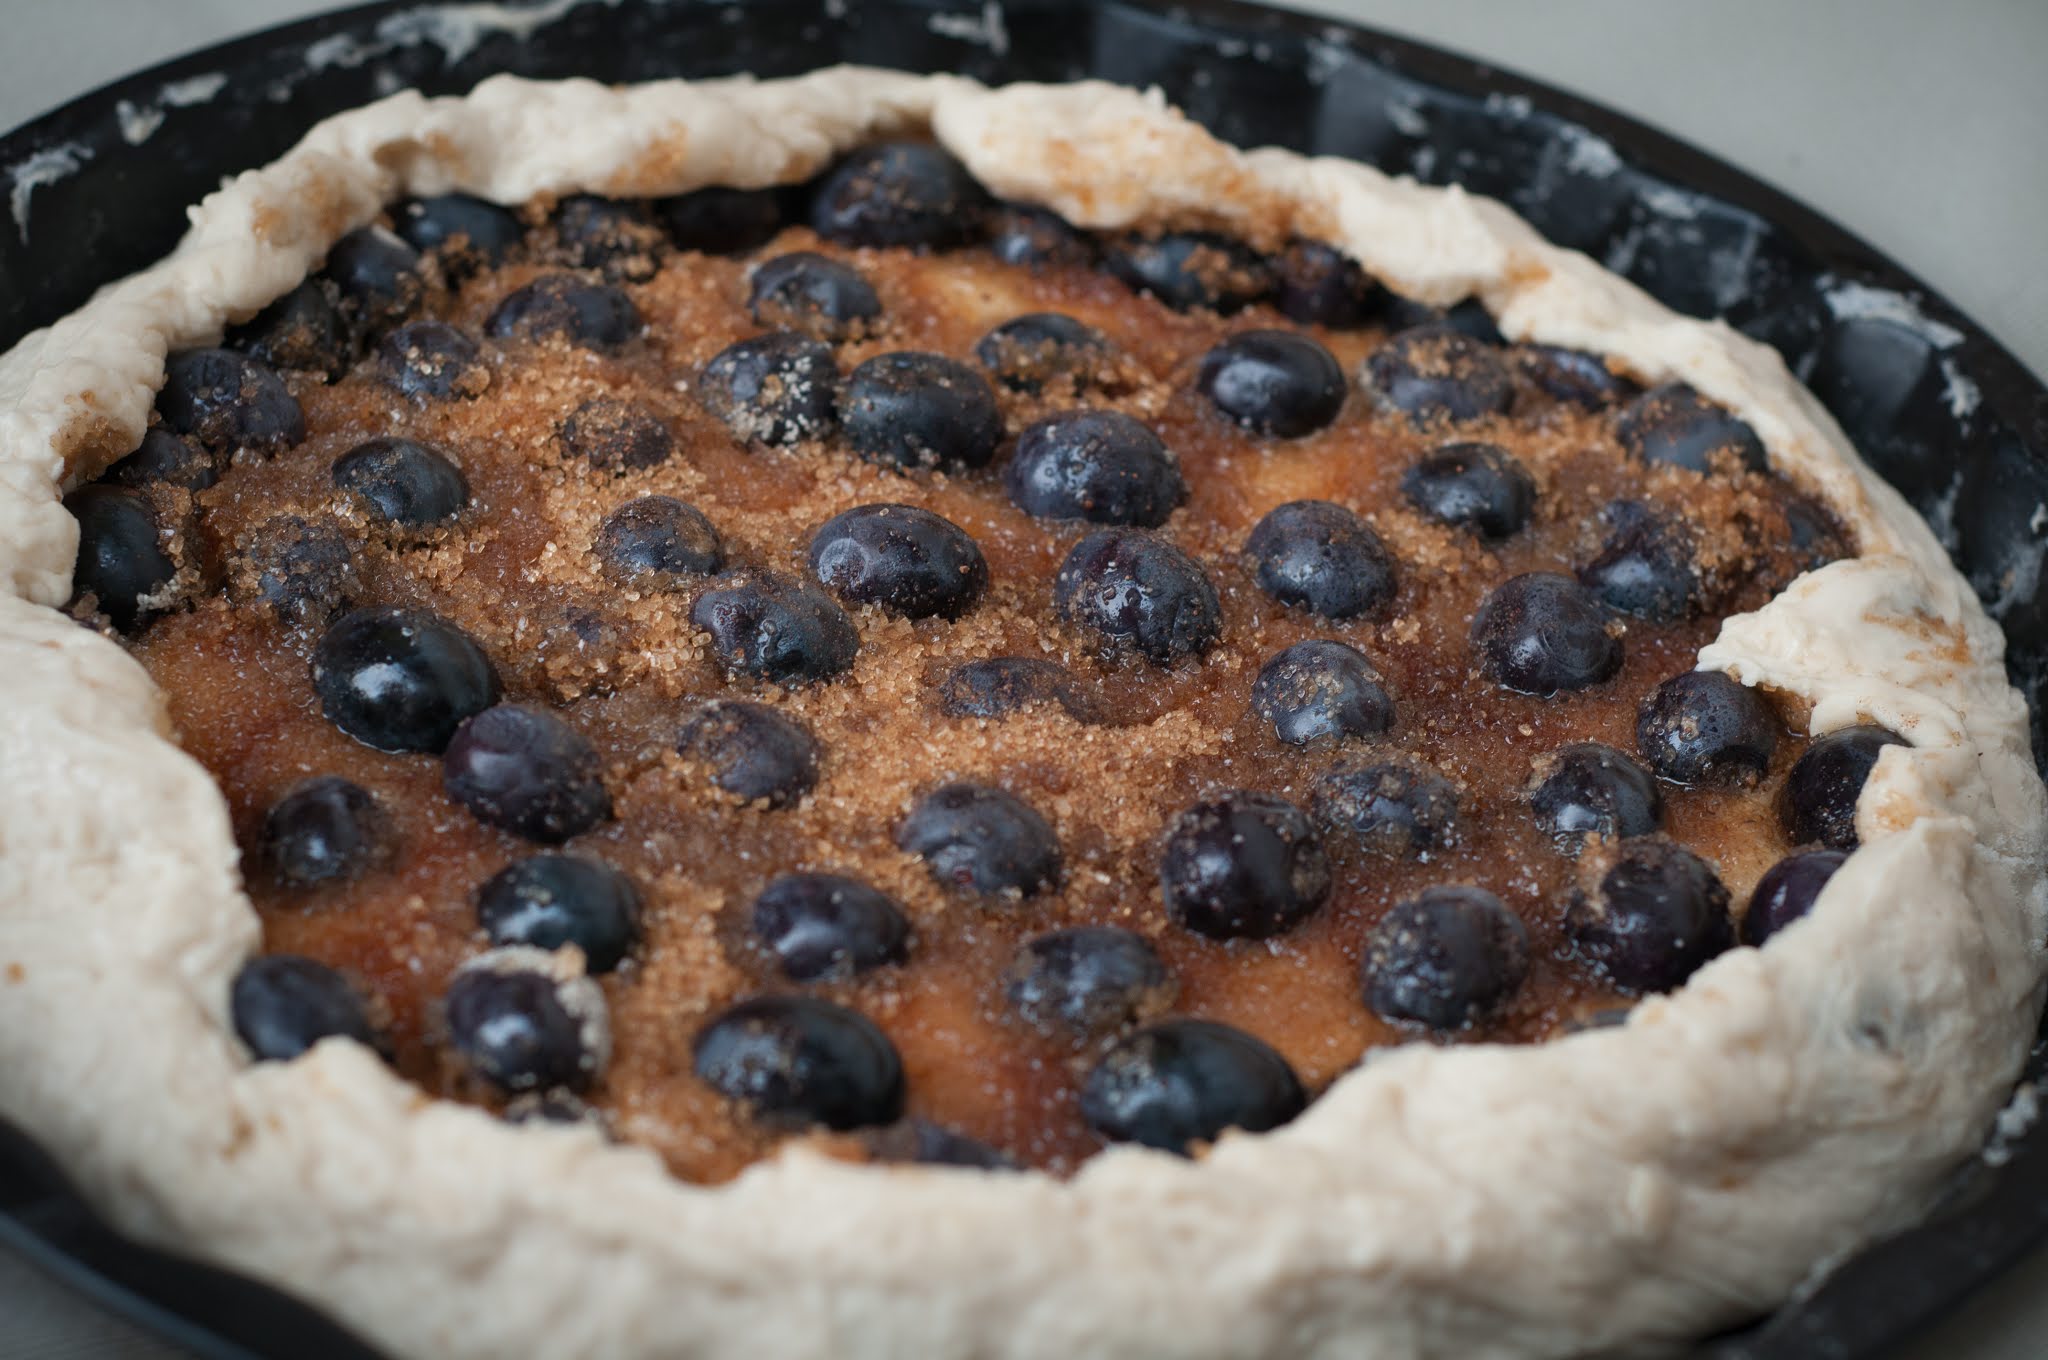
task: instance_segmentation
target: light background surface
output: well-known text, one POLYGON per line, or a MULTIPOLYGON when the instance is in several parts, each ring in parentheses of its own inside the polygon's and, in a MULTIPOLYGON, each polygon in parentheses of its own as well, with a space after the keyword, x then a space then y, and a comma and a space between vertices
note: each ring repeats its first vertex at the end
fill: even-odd
MULTIPOLYGON (((1915 271, 2012 348, 2037 373, 2048 374, 2048 169, 2047 0, 1717 0, 1712 5, 1634 0, 1293 0, 1294 6, 1374 25, 1470 54, 1610 105, 1725 158, 1830 215, 1915 271)), ((323 0, 0 0, 0 129, 10 128, 104 82, 228 37, 334 7, 323 0)), ((0 1249, 0 1360, 154 1360, 179 1354, 133 1333, 0 1249)), ((1901 1353, 1898 1360, 2033 1360, 2048 1353, 2048 1252, 1993 1285, 1962 1312, 1901 1353)))

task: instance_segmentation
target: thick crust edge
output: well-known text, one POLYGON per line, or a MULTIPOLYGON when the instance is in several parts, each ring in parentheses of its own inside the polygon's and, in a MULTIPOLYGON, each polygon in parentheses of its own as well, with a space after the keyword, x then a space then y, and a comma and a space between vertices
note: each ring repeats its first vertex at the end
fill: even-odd
POLYGON ((842 67, 791 80, 602 85, 494 78, 461 99, 402 94, 322 123, 278 163, 237 177, 200 205, 178 251, 0 358, 0 1099, 0 1111, 46 1143, 124 1228, 275 1282, 329 1309, 397 1356, 1132 1355, 1524 1356, 1664 1347, 1780 1301, 1811 1269, 1915 1218, 2004 1103, 2041 1013, 2048 806, 2030 754, 2025 707, 2002 674, 2003 639, 1918 517, 1868 469, 1772 352, 1721 326, 1679 318, 1583 257, 1550 246, 1500 204, 1388 178, 1355 163, 1225 147, 1154 98, 1104 84, 987 88, 962 80, 842 67), (871 136, 926 127, 1000 195, 1049 204, 1085 226, 1209 222, 1267 241, 1298 231, 1331 240, 1396 289, 1433 302, 1479 294, 1511 337, 1606 352, 1649 380, 1681 377, 1754 424, 1777 467, 1831 503, 1857 532, 1863 554, 1803 577, 1762 611, 1730 619, 1699 662, 1805 700, 1814 732, 1871 719, 1911 739, 1883 756, 1857 811, 1864 843, 1804 920, 1761 950, 1733 950, 1619 1027, 1529 1048, 1409 1046, 1377 1054, 1281 1132, 1228 1137, 1199 1163, 1127 1147, 1097 1157, 1074 1179, 850 1165, 794 1151, 715 1189, 674 1182, 652 1156, 582 1131, 513 1126, 418 1094, 357 1047, 333 1041, 291 1066, 248 1066, 225 1021, 228 980, 258 939, 220 794, 169 738, 160 696, 124 651, 61 617, 77 532, 56 498, 138 442, 169 350, 210 342, 316 267, 332 241, 400 195, 461 189, 509 202, 580 189, 634 195, 797 180, 871 136))

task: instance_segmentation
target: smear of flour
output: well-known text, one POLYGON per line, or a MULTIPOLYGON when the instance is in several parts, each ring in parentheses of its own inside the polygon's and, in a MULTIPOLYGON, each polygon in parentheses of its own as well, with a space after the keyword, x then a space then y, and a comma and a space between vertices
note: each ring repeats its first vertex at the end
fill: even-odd
POLYGON ((1944 400, 1953 418, 1961 421, 1970 416, 1982 402, 1981 389, 1961 368, 1952 356, 1944 356, 1939 363, 1944 382, 1944 400))
POLYGON ((159 90, 157 101, 163 107, 189 107, 209 102, 227 86, 230 77, 225 73, 216 71, 203 73, 165 84, 159 90))
POLYGON ((141 145, 161 127, 170 109, 196 106, 210 101, 227 85, 229 77, 223 72, 207 72, 161 85, 153 98, 139 103, 124 99, 117 103, 115 114, 122 139, 131 145, 141 145))
POLYGON ((1566 148, 1565 169, 1572 173, 1592 178, 1608 178, 1619 172, 1624 162, 1610 141, 1586 129, 1570 124, 1564 124, 1557 131, 1566 148))
POLYGON ((429 6, 392 15, 377 24, 377 36, 396 46, 412 46, 424 42, 440 47, 448 64, 456 64, 472 53, 480 43, 491 36, 510 35, 522 39, 556 22, 583 5, 596 3, 615 8, 620 0, 551 0, 547 3, 516 6, 499 3, 472 3, 429 6))
POLYGON ((1948 486, 1918 507, 1944 549, 1953 556, 1960 549, 1960 539, 1955 522, 1955 513, 1959 502, 1963 479, 1959 468, 1953 475, 1948 486))
POLYGON ((349 69, 360 66, 384 49, 361 41, 352 35, 344 33, 332 35, 309 44, 304 54, 303 63, 308 71, 321 71, 331 69, 349 69))
POLYGON ((1400 90, 1386 97, 1383 106, 1389 121, 1396 130, 1408 136, 1423 136, 1428 132, 1429 122, 1420 92, 1411 90, 1400 90))
POLYGON ((1982 1153, 1983 1160, 1992 1167, 2003 1166, 2015 1153, 2014 1145, 2035 1125, 2040 1113, 2039 1089, 2031 1082, 2022 1082, 2015 1090, 2011 1099, 1998 1115, 1991 1135, 1982 1153))
POLYGON ((44 148, 13 164, 7 171, 10 182, 9 202, 11 214, 21 241, 26 244, 29 239, 31 200, 36 189, 59 182, 80 169, 93 153, 90 147, 78 142, 67 142, 44 148))
MULTIPOLYGON (((469 56, 488 38, 504 34, 523 39, 555 23, 582 6, 596 4, 615 7, 621 0, 549 0, 541 4, 465 3, 426 5, 389 15, 377 24, 373 38, 363 39, 343 32, 308 45, 303 61, 307 71, 356 68, 395 50, 425 44, 440 48, 445 64, 454 65, 469 56)), ((289 99, 294 82, 290 77, 274 83, 267 93, 276 100, 289 99)))
POLYGON ((150 137, 162 124, 167 114, 160 104, 152 103, 139 105, 124 98, 116 104, 115 115, 122 139, 131 145, 139 145, 150 137))
POLYGON ((1917 301, 1897 291, 1854 281, 1833 282, 1822 294, 1836 319, 1868 319, 1885 321, 1899 325, 1923 337, 1937 348, 1946 349, 1959 344, 1964 337, 1960 331, 1925 315, 1917 301))
POLYGON ((1333 36, 1311 40, 1307 45, 1306 77, 1311 85, 1320 87, 1345 69, 1352 55, 1341 36, 1341 31, 1333 30, 1333 36))
POLYGON ((933 13, 927 17, 927 27, 932 33, 985 47, 995 56, 1005 56, 1009 51, 1010 41, 1002 5, 995 0, 984 0, 978 14, 933 13))
POLYGON ((1642 189, 1639 199, 1643 206, 1661 217, 1678 220, 1693 220, 1698 218, 1701 207, 1700 200, 1696 195, 1669 185, 1649 184, 1642 189))

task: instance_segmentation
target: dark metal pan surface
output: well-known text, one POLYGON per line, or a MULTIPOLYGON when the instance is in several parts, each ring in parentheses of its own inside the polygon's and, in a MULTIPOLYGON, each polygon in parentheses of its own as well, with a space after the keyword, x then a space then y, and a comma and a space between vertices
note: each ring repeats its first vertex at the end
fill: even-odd
MULTIPOLYGON (((1834 413, 1870 462, 1923 512, 2009 635, 2011 675, 2032 703, 2039 755, 2047 668, 2048 388, 1973 322, 1857 237, 1738 170, 1616 112, 1464 57, 1369 30, 1223 0, 1162 4, 1073 0, 759 0, 743 5, 669 0, 550 6, 370 4, 223 44, 98 90, 0 139, 15 221, 0 225, 0 349, 81 304, 97 286, 156 260, 177 242, 188 206, 232 173, 276 158, 316 120, 404 87, 459 93, 493 72, 624 81, 748 72, 775 77, 841 61, 967 74, 987 80, 1096 78, 1154 86, 1228 140, 1337 154, 1504 199, 1555 241, 1586 251, 1684 313, 1719 317, 1776 347, 1834 413), (516 22, 478 19, 487 8, 516 22)), ((1949 1309, 2048 1236, 2048 1135, 2034 1130, 1969 1163, 1930 1222, 1849 1261, 1811 1294, 1744 1331, 1707 1343, 1702 1360, 1867 1360, 1949 1309)), ((365 1360, 371 1353, 341 1329, 267 1287, 124 1242, 101 1223, 40 1151, 0 1126, 0 1238, 153 1332, 203 1357, 365 1360)))

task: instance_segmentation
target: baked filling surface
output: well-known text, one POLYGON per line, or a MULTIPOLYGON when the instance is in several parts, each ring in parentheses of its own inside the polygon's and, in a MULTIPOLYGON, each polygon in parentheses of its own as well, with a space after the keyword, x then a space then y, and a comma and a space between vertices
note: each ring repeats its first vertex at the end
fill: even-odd
MULTIPOLYGON (((1569 1354, 1674 1346, 1783 1300, 1816 1266, 1914 1221, 1992 1125, 2038 1027, 2047 807, 1995 626, 1932 534, 1761 343, 1676 315, 1490 202, 1329 159, 1228 148, 1153 97, 1097 83, 1031 87, 842 67, 797 78, 615 86, 493 78, 462 98, 400 94, 322 122, 291 153, 208 196, 176 252, 0 357, 0 826, 0 1112, 50 1149, 124 1230, 293 1289, 397 1355, 1043 1353, 1173 1347, 1206 1354, 1569 1354), (1104 233, 1074 259, 1157 298, 1024 326, 1026 368, 1058 367, 1089 326, 1167 366, 1014 397, 979 338, 1032 302, 991 308, 947 351, 994 390, 933 359, 863 361, 940 342, 885 330, 918 310, 887 258, 1028 263, 976 188, 907 149, 850 175, 867 229, 817 217, 817 177, 876 141, 928 132, 986 187, 1104 233), (974 1037, 1048 1054, 1069 1101, 1029 1126, 1074 1137, 1060 1162, 973 1120, 1015 1090, 965 1078, 926 994, 960 997, 974 1037), (517 598, 446 584, 519 525, 491 480, 561 479, 544 573, 629 642, 517 598), (167 695, 151 650, 225 599, 246 614, 245 692, 167 695), (693 866, 641 845, 656 767, 671 824, 853 827, 782 865, 738 860, 729 836, 693 866), (723 259, 727 332, 677 340, 650 300, 691 249, 723 259), (240 792, 172 744, 264 713, 272 693, 283 755, 240 792), (1615 466, 1576 504, 1518 422, 1555 429, 1578 405, 1615 466), (845 485, 794 528, 746 512, 798 457, 838 460, 845 485), (623 1097, 635 1063, 707 1111, 694 1165, 623 1097), (702 639, 639 734, 600 720, 654 682, 649 618, 702 639), (1136 830, 1096 829, 1120 740, 1201 750, 1214 780, 1149 755, 1114 793, 1136 830), (1350 1036, 1366 1058, 1332 1080, 1285 1031, 1319 1003, 1350 1036), (939 638, 987 667, 944 652, 880 705, 891 636, 939 638), (1752 861, 1700 829, 1713 803, 1749 802, 1752 861), (566 194, 652 198, 728 182, 807 187, 611 208, 566 194), (559 402, 487 432, 461 409, 513 411, 519 369, 559 402), (1003 558, 1004 519, 1048 526, 1036 578, 1003 558), (1377 494, 1268 517, 1329 481, 1318 455, 1377 494), (1122 406, 1176 457, 1100 414, 1024 439, 1042 413, 1122 406), (1450 314, 1372 295, 1297 237, 1330 242, 1385 286, 1450 314), (322 957, 308 922, 373 922, 377 901, 421 940, 361 926, 322 957), (1068 1164, 1115 1137, 1072 1175, 987 1174, 920 1162, 1068 1164), (660 970, 731 989, 661 1015, 660 970), (727 502, 683 471, 722 456, 752 477, 727 502), (1212 362, 1204 335, 1298 325, 1323 344, 1243 338, 1212 362), (1439 571, 1417 536, 1431 519, 1474 563, 1439 571), (1492 324, 1519 341, 1581 347, 1606 363, 1497 345, 1492 324), (1128 924, 1061 934, 1095 900, 1128 924), (1484 345, 1401 334, 1443 318, 1484 345), (868 278, 786 260, 806 243, 868 278), (675 885, 730 881, 729 897, 690 903, 675 885), (583 408, 631 370, 629 402, 583 408), (944 523, 863 505, 931 503, 944 523), (457 186, 519 210, 431 198, 457 186), (1811 503, 1739 471, 1765 464, 1811 503), (1566 753, 1581 724, 1612 750, 1566 753)), ((1043 218, 1025 221, 1025 253, 1075 249, 1043 218)))
POLYGON ((1535 1041, 1614 1016, 1736 942, 1805 909, 1840 855, 1790 853, 1852 846, 1854 796, 1884 734, 1806 744, 1797 713, 1693 664, 1726 615, 1758 608, 1795 575, 1849 550, 1832 517, 1768 472, 1749 428, 1682 388, 1642 389, 1589 355, 1506 344, 1476 305, 1437 315, 1382 292, 1327 247, 1299 240, 1273 255, 1206 235, 1089 237, 1048 214, 994 203, 929 143, 890 143, 852 156, 802 193, 712 190, 652 204, 577 197, 511 214, 473 199, 410 200, 335 246, 325 270, 213 351, 175 357, 149 444, 71 501, 86 528, 79 613, 111 616, 168 698, 180 740, 226 793, 269 953, 236 983, 236 1025, 259 1057, 289 1057, 325 1032, 369 1038, 423 1088, 527 1117, 595 1118, 693 1180, 721 1180, 795 1135, 842 1154, 1073 1168, 1110 1138, 1194 1150, 1225 1128, 1278 1125, 1372 1048, 1422 1039, 1535 1041), (161 564, 139 592, 120 536, 142 512, 161 564))

